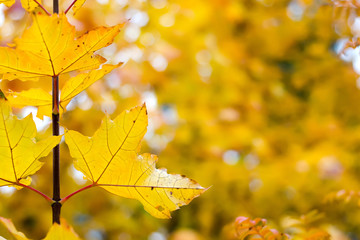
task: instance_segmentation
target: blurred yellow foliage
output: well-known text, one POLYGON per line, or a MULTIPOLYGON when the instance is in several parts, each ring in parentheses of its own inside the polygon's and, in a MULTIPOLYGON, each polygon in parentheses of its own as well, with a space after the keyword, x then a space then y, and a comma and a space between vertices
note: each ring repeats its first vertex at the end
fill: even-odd
MULTIPOLYGON (((159 164, 173 172, 181 172, 206 186, 213 186, 206 194, 174 214, 171 220, 157 220, 145 213, 141 205, 136 202, 104 194, 100 189, 88 190, 71 199, 62 210, 63 215, 80 235, 88 239, 179 239, 183 236, 196 239, 220 239, 227 226, 239 216, 247 216, 251 219, 264 218, 272 228, 300 239, 327 239, 329 234, 335 239, 356 239, 360 234, 359 224, 360 212, 357 204, 334 204, 324 201, 329 194, 345 189, 359 192, 360 154, 360 100, 357 64, 358 9, 351 6, 352 1, 274 0, 243 1, 231 0, 207 0, 191 1, 169 0, 88 0, 74 17, 69 15, 70 20, 81 33, 99 26, 111 26, 127 21, 123 30, 111 45, 98 52, 112 63, 125 62, 120 70, 115 70, 74 99, 66 108, 61 124, 91 137, 99 126, 104 112, 115 116, 124 110, 146 101, 149 114, 148 132, 143 141, 143 152, 155 152, 162 160, 159 164), (305 224, 300 216, 312 215, 315 208, 322 217, 305 224), (185 227, 192 232, 182 232, 185 227), (353 44, 346 44, 349 37, 353 44)), ((11 218, 28 237, 42 239, 50 227, 51 210, 37 211, 48 208, 44 201, 27 190, 4 192, 0 197, 0 215, 11 218)), ((16 4, 2 11, 6 19, 0 23, 0 39, 3 45, 20 36, 29 16, 16 4)), ((74 168, 66 145, 62 149, 62 195, 67 195, 85 184, 81 174, 74 168)), ((37 82, 1 81, 1 89, 16 92, 41 87, 50 92, 51 84, 42 78, 37 82)), ((46 163, 34 180, 34 185, 46 193, 51 193, 51 173, 50 167, 46 163)), ((34 108, 14 109, 21 117, 34 108)), ((44 119, 43 136, 48 136, 50 131, 44 119)), ((73 76, 64 73, 60 86, 73 76)), ((65 10, 72 1, 64 1, 61 8, 65 10)), ((45 6, 51 6, 51 2, 44 2, 45 6)))

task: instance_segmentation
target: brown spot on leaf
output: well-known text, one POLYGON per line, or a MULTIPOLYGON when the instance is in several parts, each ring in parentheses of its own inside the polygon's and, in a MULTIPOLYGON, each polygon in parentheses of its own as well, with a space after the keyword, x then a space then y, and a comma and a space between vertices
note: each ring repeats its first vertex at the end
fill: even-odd
POLYGON ((197 182, 195 180, 191 179, 189 179, 192 184, 197 184, 197 182))
POLYGON ((161 212, 165 210, 161 205, 154 207, 159 210, 161 212))

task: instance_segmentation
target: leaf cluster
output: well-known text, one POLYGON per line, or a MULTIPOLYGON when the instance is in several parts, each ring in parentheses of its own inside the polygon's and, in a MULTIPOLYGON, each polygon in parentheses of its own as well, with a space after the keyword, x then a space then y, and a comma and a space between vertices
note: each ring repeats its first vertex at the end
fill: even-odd
MULTIPOLYGON (((40 88, 19 92, 9 92, 6 97, 1 92, 0 107, 0 153, 1 157, 0 186, 15 186, 19 188, 25 187, 39 194, 52 204, 57 204, 61 206, 71 197, 87 189, 94 187, 100 187, 119 196, 139 200, 150 214, 159 218, 170 218, 170 212, 190 202, 206 190, 195 181, 182 175, 168 174, 166 169, 156 169, 157 156, 150 154, 139 154, 141 141, 147 130, 148 118, 145 104, 124 112, 113 120, 107 115, 92 138, 84 136, 77 131, 65 129, 65 135, 57 136, 58 129, 54 131, 54 135, 36 143, 34 138, 37 134, 36 127, 31 115, 19 120, 11 113, 11 106, 17 107, 32 106, 38 107, 38 117, 49 116, 59 116, 64 112, 59 109, 65 110, 67 104, 77 95, 108 73, 122 64, 103 64, 108 60, 94 52, 110 45, 118 34, 123 24, 118 24, 112 27, 99 27, 76 38, 75 26, 70 25, 65 14, 54 14, 50 16, 38 13, 32 13, 33 24, 23 32, 22 37, 15 39, 14 44, 8 47, 0 47, 0 73, 3 79, 10 81, 19 80, 24 82, 31 81, 37 81, 41 78, 53 79, 52 95, 40 88), (58 144, 63 136, 72 156, 75 160, 74 164, 75 168, 84 174, 91 184, 75 191, 62 199, 52 198, 30 186, 31 182, 29 176, 34 174, 45 164, 39 159, 45 156, 58 144), (58 79, 69 73, 77 75, 65 80, 59 97, 58 79)), ((53 225, 45 239, 78 239, 69 227, 53 225)), ((16 238, 26 239, 23 234, 17 232, 11 221, 2 218, 4 224, 16 238)), ((28 11, 35 10, 29 6, 28 11)))

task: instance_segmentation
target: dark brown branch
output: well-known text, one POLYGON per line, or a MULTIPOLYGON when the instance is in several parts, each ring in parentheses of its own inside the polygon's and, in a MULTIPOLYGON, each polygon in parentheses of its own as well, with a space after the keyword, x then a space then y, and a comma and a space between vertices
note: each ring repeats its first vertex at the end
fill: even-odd
POLYGON ((54 13, 58 14, 59 12, 59 0, 53 0, 53 13, 54 13))
MULTIPOLYGON (((56 201, 52 204, 53 222, 60 224, 60 218, 61 206, 60 199, 61 201, 60 192, 60 150, 59 144, 53 148, 53 200, 56 201)), ((52 113, 53 135, 55 136, 59 136, 59 80, 59 76, 52 76, 52 97, 53 95, 52 103, 52 113)), ((59 12, 59 0, 53 0, 53 13, 58 14, 59 12)))
MULTIPOLYGON (((60 216, 61 206, 60 199, 61 201, 60 192, 60 153, 59 144, 53 148, 53 200, 56 201, 52 204, 53 214, 53 223, 57 223, 60 224, 60 216)), ((59 136, 59 77, 55 75, 52 79, 53 86, 52 87, 52 94, 53 98, 52 105, 52 120, 53 132, 53 136, 59 136)))

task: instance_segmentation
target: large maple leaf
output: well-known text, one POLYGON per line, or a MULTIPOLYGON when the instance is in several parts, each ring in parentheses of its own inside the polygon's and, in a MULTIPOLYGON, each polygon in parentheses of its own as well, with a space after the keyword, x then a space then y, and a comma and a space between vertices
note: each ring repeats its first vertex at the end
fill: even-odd
POLYGON ((85 34, 78 38, 75 38, 75 27, 69 24, 64 14, 48 16, 39 14, 33 14, 33 23, 31 27, 25 30, 21 38, 15 40, 15 48, 5 47, 0 47, 0 74, 3 74, 3 78, 10 80, 16 79, 25 80, 35 80, 39 77, 44 76, 57 76, 60 74, 76 70, 83 70, 96 69, 107 60, 93 53, 96 51, 111 44, 122 26, 121 24, 111 27, 100 27, 85 34))
POLYGON ((27 185, 30 184, 30 180, 29 176, 33 174, 38 170, 39 170, 44 163, 39 160, 45 156, 60 142, 61 136, 53 136, 39 142, 35 142, 35 137, 37 132, 31 114, 21 120, 12 115, 10 107, 8 103, 5 99, 1 98, 0 101, 0 178, 0 186, 11 185, 19 185, 19 183, 27 185))
POLYGON ((120 196, 139 200, 144 206, 145 210, 155 217, 162 218, 170 218, 170 211, 176 210, 181 206, 187 204, 206 190, 193 180, 180 175, 170 174, 164 169, 156 169, 155 165, 157 161, 157 156, 150 154, 144 154, 138 155, 140 148, 140 143, 146 131, 148 121, 145 103, 143 106, 134 108, 121 114, 112 121, 108 116, 103 121, 100 128, 96 132, 92 138, 87 137, 75 131, 70 130, 65 133, 65 140, 70 150, 71 155, 75 158, 74 166, 82 172, 87 178, 93 182, 93 186, 99 186, 110 192, 120 196))

